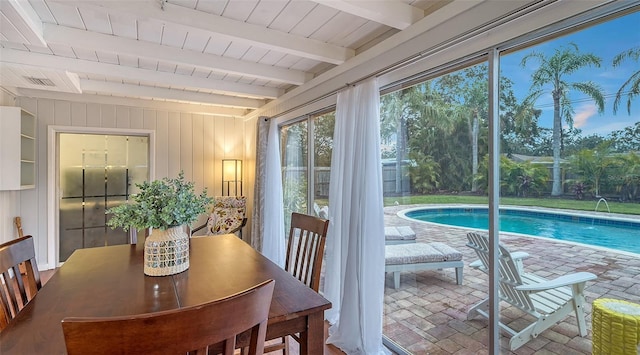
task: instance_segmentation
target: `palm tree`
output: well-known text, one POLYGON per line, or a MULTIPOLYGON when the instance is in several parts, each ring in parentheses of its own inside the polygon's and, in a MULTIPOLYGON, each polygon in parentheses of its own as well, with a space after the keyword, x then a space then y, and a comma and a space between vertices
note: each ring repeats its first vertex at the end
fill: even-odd
POLYGON ((595 101, 599 113, 604 113, 604 97, 600 86, 590 81, 582 82, 567 82, 566 77, 584 67, 600 67, 602 59, 592 54, 581 54, 577 46, 572 43, 567 47, 562 47, 555 50, 554 54, 548 57, 539 52, 533 52, 527 55, 522 59, 521 66, 525 67, 530 60, 538 59, 540 65, 532 75, 532 83, 529 95, 523 100, 531 105, 545 93, 548 85, 550 86, 554 107, 553 132, 552 140, 553 152, 553 177, 552 196, 562 195, 560 168, 562 118, 572 127, 574 110, 569 95, 570 90, 575 90, 585 94, 595 101))
POLYGON ((402 165, 406 155, 406 134, 406 123, 407 117, 405 117, 407 106, 406 97, 409 95, 404 91, 397 91, 386 95, 381 98, 381 124, 384 128, 381 128, 382 134, 387 139, 392 129, 396 139, 395 145, 396 151, 396 171, 395 176, 396 186, 395 193, 402 193, 402 165))
POLYGON ((630 152, 628 154, 618 157, 621 169, 621 186, 618 187, 621 193, 622 200, 629 200, 633 201, 638 195, 640 188, 640 155, 630 152))
POLYGON ((416 109, 418 114, 407 122, 408 139, 407 143, 410 151, 409 157, 411 161, 409 167, 409 171, 412 183, 412 191, 420 193, 426 193, 434 190, 440 186, 441 182, 440 177, 442 173, 441 164, 434 157, 442 157, 442 152, 450 152, 449 147, 441 145, 446 141, 439 138, 450 135, 454 129, 454 123, 449 113, 449 106, 444 103, 441 96, 433 90, 433 81, 428 81, 415 87, 420 94, 420 100, 416 109))
MULTIPOLYGON (((467 134, 471 151, 471 177, 475 176, 478 172, 479 160, 479 144, 481 129, 485 127, 488 113, 488 70, 486 64, 480 64, 457 72, 445 75, 438 79, 436 86, 438 91, 446 102, 450 105, 450 115, 454 121, 463 122, 466 126, 467 134)), ((471 192, 477 192, 477 184, 475 179, 471 179, 471 192)))
MULTIPOLYGON (((627 110, 630 116, 631 112, 631 102, 634 97, 640 94, 640 70, 638 70, 629 77, 623 84, 617 92, 613 109, 615 114, 617 111, 625 89, 627 90, 627 110)), ((627 59, 632 60, 636 62, 640 62, 640 47, 635 47, 621 53, 614 57, 613 62, 614 67, 618 66, 627 59)))
POLYGON ((593 191, 596 197, 600 196, 601 189, 600 191, 601 182, 606 180, 610 167, 614 166, 616 161, 610 155, 611 151, 606 144, 594 150, 588 149, 584 149, 580 151, 570 159, 570 165, 575 173, 582 177, 582 180, 593 185, 593 191))
POLYGON ((424 86, 413 86, 403 90, 390 93, 381 97, 381 134, 385 140, 391 138, 395 133, 396 143, 396 193, 404 192, 402 184, 405 173, 404 165, 406 162, 408 151, 408 125, 410 121, 414 121, 424 115, 425 103, 429 97, 428 93, 424 92, 424 86))
MULTIPOLYGON (((479 165, 479 159, 486 151, 487 147, 489 102, 488 69, 487 65, 483 63, 454 73, 448 74, 438 79, 437 88, 450 108, 450 114, 453 120, 461 122, 465 124, 471 152, 471 192, 478 192, 478 186, 475 177, 478 173, 479 165)), ((515 115, 517 103, 513 92, 511 79, 501 75, 499 83, 499 92, 501 131, 501 139, 505 140, 504 135, 514 131, 520 133, 525 131, 526 122, 515 115)))

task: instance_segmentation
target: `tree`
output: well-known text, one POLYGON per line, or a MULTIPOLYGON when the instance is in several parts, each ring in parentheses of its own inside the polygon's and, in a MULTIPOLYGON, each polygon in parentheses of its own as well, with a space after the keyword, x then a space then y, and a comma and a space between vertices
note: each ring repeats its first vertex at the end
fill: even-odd
POLYGON ((621 193, 621 200, 633 200, 637 198, 640 190, 640 155, 633 153, 628 153, 628 154, 620 156, 618 158, 621 173, 619 179, 618 191, 621 193))
POLYGON ((396 193, 400 193, 404 190, 402 184, 404 173, 404 169, 409 152, 409 125, 418 120, 426 115, 434 115, 434 111, 430 109, 433 97, 430 93, 429 87, 422 84, 384 95, 381 99, 381 135, 382 140, 387 142, 395 140, 396 176, 396 193))
MULTIPOLYGON (((616 95, 613 108, 614 114, 617 113, 619 106, 626 89, 627 101, 627 109, 629 116, 631 113, 631 102, 633 98, 640 94, 640 70, 636 70, 622 85, 616 95)), ((640 63, 640 47, 635 47, 621 53, 614 57, 613 62, 613 67, 618 67, 623 62, 628 59, 640 63)))
POLYGON ((584 149, 596 149, 604 144, 609 144, 609 140, 597 134, 593 134, 586 136, 582 136, 582 130, 577 128, 563 130, 563 142, 562 151, 565 156, 570 156, 575 154, 584 149))
POLYGON ((612 132, 609 137, 612 142, 615 149, 618 152, 640 151, 640 122, 636 122, 634 126, 628 126, 621 130, 617 130, 612 132))
POLYGON ((505 76, 500 76, 500 93, 499 106, 501 147, 501 151, 509 156, 514 153, 523 153, 518 151, 526 144, 535 145, 534 141, 540 134, 540 130, 536 122, 543 111, 530 105, 524 108, 525 103, 519 103, 513 92, 513 82, 505 76))
MULTIPOLYGON (((475 176, 478 172, 479 142, 481 124, 485 128, 488 114, 488 74, 486 64, 481 64, 441 77, 437 82, 437 87, 447 102, 451 103, 452 113, 454 119, 466 122, 468 137, 471 148, 471 176, 475 176)), ((474 179, 472 179, 471 191, 476 192, 478 187, 474 179)))
POLYGON ((508 135, 503 139, 508 140, 509 150, 502 151, 509 156, 513 154, 520 154, 534 156, 552 156, 552 143, 551 145, 552 130, 544 127, 540 127, 535 135, 527 136, 520 136, 514 133, 508 135))
MULTIPOLYGON (((527 161, 521 162, 515 162, 503 155, 500 159, 500 192, 501 196, 510 196, 525 197, 533 195, 539 195, 545 188, 548 177, 548 170, 544 165, 531 163, 527 161)), ((488 187, 488 176, 489 156, 486 154, 480 166, 480 173, 474 177, 479 185, 485 192, 488 187)))
POLYGON ((610 150, 605 143, 596 150, 585 149, 570 158, 570 166, 575 173, 581 176, 583 180, 593 186, 593 190, 595 197, 600 196, 601 191, 600 188, 601 182, 607 178, 609 168, 613 166, 617 162, 611 157, 610 150))
POLYGON ((396 159, 396 193, 401 193, 403 190, 402 182, 404 161, 407 159, 407 139, 407 121, 418 115, 422 100, 421 95, 416 86, 414 86, 403 90, 390 93, 381 97, 381 134, 383 139, 388 141, 395 135, 396 159))
POLYGON ((331 160, 333 145, 333 141, 335 122, 335 111, 323 115, 315 117, 314 121, 314 159, 315 167, 331 167, 331 160))
POLYGON ((433 90, 433 81, 427 81, 417 86, 418 91, 421 95, 418 112, 407 123, 409 154, 411 161, 409 172, 412 183, 412 190, 419 193, 429 192, 443 185, 448 189, 459 188, 462 184, 451 183, 461 176, 464 169, 459 168, 460 159, 454 159, 465 150, 455 149, 461 146, 456 143, 455 126, 450 111, 450 106, 443 101, 441 96, 433 90), (445 179, 443 184, 440 179, 441 175, 445 179))
POLYGON ((413 164, 409 167, 412 183, 412 190, 418 193, 431 193, 439 187, 440 167, 438 163, 430 156, 426 156, 420 153, 410 153, 413 164))
MULTIPOLYGON (((487 64, 483 63, 463 70, 442 76, 436 82, 436 88, 450 108, 451 116, 454 120, 465 124, 471 152, 471 179, 471 191, 476 192, 478 188, 476 181, 473 177, 477 175, 479 166, 479 157, 487 153, 487 146, 486 142, 488 130, 487 126, 489 103, 488 69, 487 64)), ((531 118, 516 117, 518 104, 512 89, 512 82, 506 76, 500 75, 499 92, 501 135, 502 142, 506 142, 505 138, 509 132, 528 132, 532 131, 531 118)))
POLYGON ((283 198, 284 206, 285 226, 290 225, 290 217, 292 212, 307 212, 307 192, 308 180, 307 176, 308 150, 308 130, 306 121, 302 121, 282 128, 280 136, 280 144, 282 164, 283 182, 283 198))
POLYGON ((548 57, 539 52, 533 52, 527 55, 522 59, 521 66, 526 67, 531 60, 538 60, 540 65, 532 75, 532 84, 529 93, 524 101, 532 106, 549 88, 553 99, 554 110, 552 143, 553 147, 553 177, 552 196, 562 195, 561 175, 560 170, 561 148, 562 120, 573 126, 573 116, 574 112, 569 94, 572 91, 579 91, 590 97, 595 103, 601 115, 604 111, 604 98, 601 87, 592 81, 580 82, 570 82, 566 80, 568 76, 585 67, 600 67, 602 59, 592 54, 581 54, 577 46, 572 43, 567 47, 557 48, 553 54, 548 57))
POLYGON ((395 179, 396 184, 395 193, 402 193, 402 166, 406 153, 406 118, 404 115, 407 104, 404 100, 409 95, 405 95, 405 90, 402 91, 398 91, 385 95, 382 100, 381 119, 385 126, 396 130, 395 131, 396 162, 395 179))

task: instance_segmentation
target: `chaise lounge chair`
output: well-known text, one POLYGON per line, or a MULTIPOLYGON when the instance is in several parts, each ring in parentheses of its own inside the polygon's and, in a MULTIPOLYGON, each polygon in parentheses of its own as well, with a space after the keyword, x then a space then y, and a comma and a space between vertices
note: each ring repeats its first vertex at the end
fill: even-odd
MULTIPOLYGON (((410 226, 385 226, 385 244, 388 245, 399 244, 412 243, 416 243, 416 234, 410 226)), ((329 210, 328 206, 324 206, 321 208, 318 204, 314 202, 313 208, 314 208, 315 215, 323 219, 329 219, 329 210)))
POLYGON ((416 234, 410 226, 385 226, 385 244, 388 245, 399 244, 412 243, 416 243, 416 234))
POLYGON ((462 253, 444 243, 439 242, 423 243, 385 245, 385 272, 393 272, 394 288, 397 289, 400 287, 400 272, 406 271, 439 270, 447 268, 454 268, 456 275, 456 284, 461 285, 463 281, 463 272, 464 264, 462 260, 462 253))
MULTIPOLYGON (((583 307, 585 302, 584 290, 586 282, 597 278, 594 274, 587 272, 579 272, 566 275, 550 280, 529 273, 523 272, 522 259, 527 253, 511 253, 504 246, 500 244, 498 257, 499 277, 499 295, 500 299, 518 308, 534 317, 535 321, 519 332, 500 322, 499 326, 511 335, 510 349, 514 351, 544 331, 562 320, 572 313, 576 315, 579 333, 583 337, 587 335, 587 331, 583 307)), ((487 273, 489 266, 489 241, 486 235, 471 232, 467 234, 468 240, 468 246, 475 250, 480 260, 469 265, 487 273)), ((489 299, 488 298, 475 305, 468 311, 467 319, 471 319, 478 314, 488 318, 489 299)))

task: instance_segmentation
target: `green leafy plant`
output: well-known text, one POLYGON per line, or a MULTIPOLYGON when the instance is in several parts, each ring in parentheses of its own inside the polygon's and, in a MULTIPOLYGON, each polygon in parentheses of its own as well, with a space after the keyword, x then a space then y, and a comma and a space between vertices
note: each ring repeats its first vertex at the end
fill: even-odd
POLYGON ((207 196, 206 187, 199 196, 195 194, 193 182, 185 182, 184 173, 180 172, 177 179, 166 178, 135 185, 140 189, 139 193, 132 196, 133 201, 108 209, 106 213, 112 215, 106 224, 112 228, 122 227, 126 231, 132 227, 137 229, 152 228, 165 230, 169 228, 192 223, 207 210, 213 199, 207 196))

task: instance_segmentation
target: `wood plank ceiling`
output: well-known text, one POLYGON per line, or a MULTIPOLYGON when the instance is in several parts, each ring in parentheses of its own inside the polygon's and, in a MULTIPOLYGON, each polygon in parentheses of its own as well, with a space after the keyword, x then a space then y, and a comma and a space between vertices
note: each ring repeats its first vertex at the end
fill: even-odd
POLYGON ((118 100, 142 106, 160 102, 170 102, 192 108, 196 104, 200 112, 224 116, 242 116, 330 69, 345 62, 393 35, 408 28, 428 15, 452 2, 448 0, 141 0, 130 1, 124 0, 0 0, 0 86, 18 96, 46 97, 85 101, 118 100))

